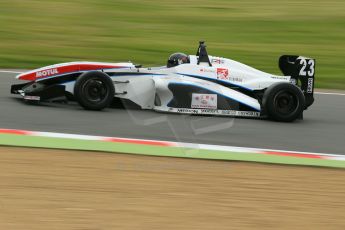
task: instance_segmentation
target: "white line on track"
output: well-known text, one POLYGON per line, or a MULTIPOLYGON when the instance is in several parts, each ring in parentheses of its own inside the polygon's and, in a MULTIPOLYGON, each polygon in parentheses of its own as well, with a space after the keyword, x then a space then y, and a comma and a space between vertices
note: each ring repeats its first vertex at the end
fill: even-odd
POLYGON ((4 70, 0 70, 0 73, 11 73, 18 74, 26 72, 24 71, 16 71, 4 70))
POLYGON ((315 92, 315 94, 322 95, 332 95, 341 96, 345 96, 345 93, 336 93, 322 92, 315 92))
MULTIPOLYGON (((322 95, 332 95, 341 96, 345 96, 345 93, 339 93, 323 92, 315 92, 315 94, 322 95)), ((25 72, 27 71, 18 71, 4 70, 0 70, 0 73, 9 73, 20 74, 25 72)))

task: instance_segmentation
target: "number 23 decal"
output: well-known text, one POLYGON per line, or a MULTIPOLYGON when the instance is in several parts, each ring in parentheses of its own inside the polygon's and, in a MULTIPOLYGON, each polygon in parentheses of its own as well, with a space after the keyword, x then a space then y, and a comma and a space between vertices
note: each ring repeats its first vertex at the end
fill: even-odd
POLYGON ((302 66, 299 73, 300 76, 312 76, 314 75, 315 67, 314 69, 315 61, 312 59, 306 59, 302 58, 301 60, 300 58, 300 63, 302 66), (309 69, 307 72, 306 69, 309 65, 309 69))

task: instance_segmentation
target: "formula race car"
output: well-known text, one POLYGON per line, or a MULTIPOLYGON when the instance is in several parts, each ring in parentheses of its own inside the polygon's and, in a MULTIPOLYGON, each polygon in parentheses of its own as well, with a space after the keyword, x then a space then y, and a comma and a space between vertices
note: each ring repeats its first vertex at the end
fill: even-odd
POLYGON ((261 117, 286 122, 303 118, 303 111, 313 103, 315 60, 307 57, 286 55, 281 56, 279 60, 279 66, 284 76, 278 76, 263 72, 241 63, 223 57, 209 56, 204 42, 200 42, 196 55, 186 55, 182 53, 175 53, 170 56, 166 66, 145 68, 131 63, 72 62, 48 66, 20 74, 15 78, 28 81, 22 84, 11 85, 11 93, 22 95, 25 100, 32 101, 42 101, 75 100, 83 107, 88 110, 101 110, 109 106, 115 98, 134 103, 141 109, 150 109, 155 111, 188 114, 198 114, 243 117, 261 117))

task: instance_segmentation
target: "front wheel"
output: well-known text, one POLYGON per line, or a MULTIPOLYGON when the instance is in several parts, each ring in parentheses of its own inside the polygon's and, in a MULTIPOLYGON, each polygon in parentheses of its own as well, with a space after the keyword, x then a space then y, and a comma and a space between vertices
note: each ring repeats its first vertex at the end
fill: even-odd
POLYGON ((277 83, 272 85, 265 91, 262 102, 263 107, 269 118, 278 121, 289 122, 294 120, 302 116, 303 111, 305 107, 305 98, 300 88, 292 84, 288 83, 277 83))
POLYGON ((78 103, 83 107, 88 110, 101 110, 109 106, 112 101, 114 97, 115 91, 113 83, 110 77, 103 72, 95 71, 92 71, 81 74, 76 81, 74 88, 74 96, 78 103))

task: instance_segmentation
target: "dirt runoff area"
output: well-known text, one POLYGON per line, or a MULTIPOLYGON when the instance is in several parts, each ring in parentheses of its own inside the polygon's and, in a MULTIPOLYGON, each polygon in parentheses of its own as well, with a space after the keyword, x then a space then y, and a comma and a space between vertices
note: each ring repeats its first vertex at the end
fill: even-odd
POLYGON ((70 151, 39 149, 0 147, 0 229, 36 229, 91 229, 160 229, 322 229, 345 229, 345 170, 339 169, 289 166, 249 163, 154 157, 94 152, 70 151))

